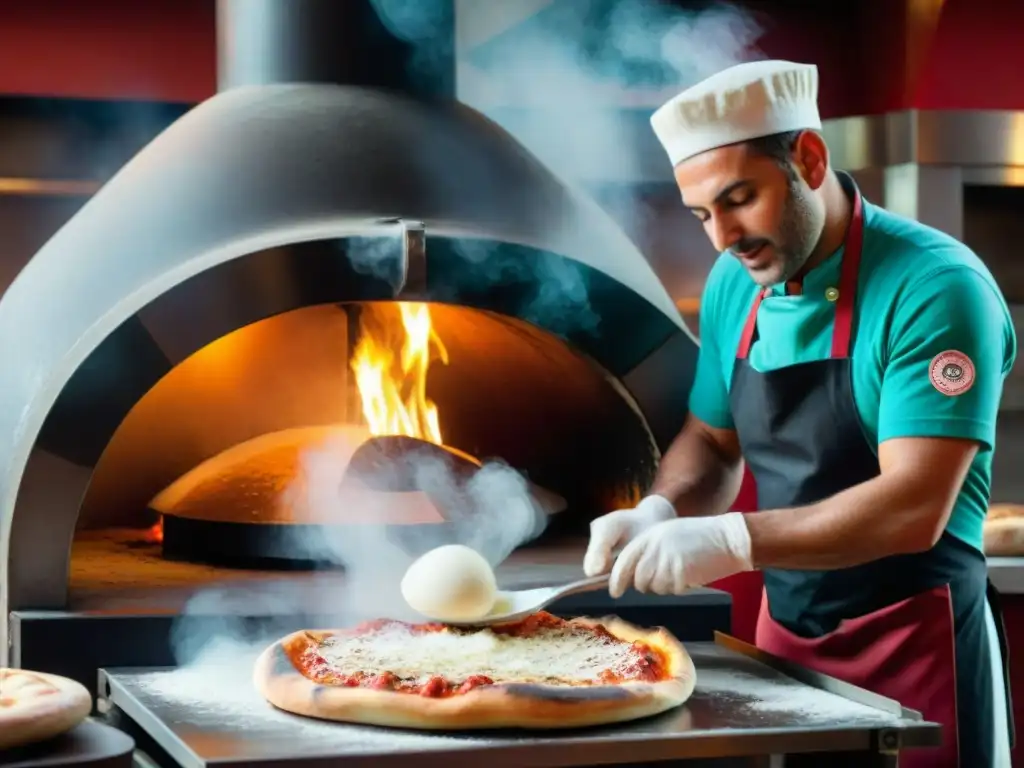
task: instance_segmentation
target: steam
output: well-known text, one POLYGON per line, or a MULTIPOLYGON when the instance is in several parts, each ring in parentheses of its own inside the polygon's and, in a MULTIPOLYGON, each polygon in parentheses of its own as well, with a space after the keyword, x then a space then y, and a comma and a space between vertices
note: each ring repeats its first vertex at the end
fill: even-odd
POLYGON ((723 3, 708 4, 701 10, 682 9, 657 0, 580 0, 550 5, 510 33, 507 40, 491 40, 464 54, 465 63, 460 72, 460 98, 498 122, 564 179, 579 184, 651 177, 656 174, 670 182, 670 170, 646 122, 650 113, 677 92, 728 66, 763 57, 754 45, 763 32, 750 13, 723 3))
MULTIPOLYGON (((291 544, 311 559, 336 563, 346 568, 346 580, 361 597, 371 584, 360 581, 368 573, 374 585, 397 580, 383 578, 383 574, 401 575, 416 556, 441 545, 457 543, 476 549, 496 568, 517 547, 541 534, 546 524, 545 503, 518 472, 501 461, 489 461, 466 478, 428 444, 394 458, 386 473, 375 473, 372 482, 353 470, 349 460, 359 446, 352 444, 350 434, 342 433, 304 455, 302 475, 287 492, 291 505, 302 519, 336 527, 338 534, 305 541, 293 540, 291 544)), ((404 608, 395 595, 373 597, 374 610, 379 613, 382 605, 398 612, 404 608)))
MULTIPOLYGON (((671 183, 670 167, 648 124, 649 114, 671 96, 702 79, 736 63, 764 58, 756 43, 764 31, 750 12, 723 2, 704 2, 699 9, 681 8, 661 0, 456 0, 458 75, 458 98, 500 124, 567 184, 599 193, 601 205, 629 232, 641 232, 650 226, 650 212, 622 183, 656 180, 671 183)), ((599 315, 592 305, 588 273, 576 262, 565 259, 526 259, 514 249, 485 241, 461 241, 455 248, 469 270, 463 277, 473 291, 520 282, 534 286, 517 309, 518 316, 562 336, 599 334, 599 315)), ((449 2, 426 0, 373 0, 378 13, 393 34, 415 45, 414 75, 430 77, 449 49, 449 2)))
POLYGON ((514 310, 515 315, 525 321, 564 336, 581 333, 597 334, 600 317, 592 306, 588 275, 577 262, 551 254, 533 253, 528 257, 517 247, 488 240, 460 239, 453 244, 454 251, 462 260, 463 266, 458 275, 458 283, 447 286, 452 295, 443 298, 454 298, 458 290, 469 290, 472 294, 496 287, 522 286, 526 288, 518 305, 514 310))
MULTIPOLYGON (((497 121, 566 180, 583 183, 627 177, 636 179, 646 168, 643 144, 653 141, 646 119, 650 112, 675 93, 731 65, 764 57, 755 45, 764 31, 750 12, 723 2, 702 3, 700 9, 684 9, 660 0, 572 0, 568 2, 532 0, 456 0, 456 14, 462 40, 457 48, 459 60, 458 98, 497 121)), ((379 15, 392 32, 424 52, 412 66, 432 67, 447 49, 448 3, 425 0, 373 0, 379 15)), ((656 158, 667 181, 669 172, 660 156, 656 158)))
POLYGON ((267 644, 298 627, 346 627, 367 619, 386 617, 415 621, 424 619, 406 606, 399 590, 400 580, 413 560, 433 547, 460 542, 478 551, 495 567, 515 549, 543 533, 549 512, 558 511, 558 500, 531 486, 520 473, 500 461, 486 463, 465 479, 432 450, 409 452, 394 461, 396 471, 384 477, 376 476, 372 487, 349 474, 349 461, 362 440, 356 429, 346 428, 304 453, 300 474, 283 495, 299 521, 320 526, 317 533, 303 536, 294 528, 288 543, 295 555, 345 568, 298 576, 247 580, 205 590, 191 598, 171 637, 177 664, 218 667, 228 660, 248 664, 267 644))
POLYGON ((354 272, 384 281, 393 286, 400 285, 403 259, 403 230, 400 224, 381 226, 380 236, 353 236, 346 241, 346 253, 354 272))
POLYGON ((520 313, 524 320, 546 328, 555 333, 566 335, 576 332, 597 333, 599 319, 590 302, 586 275, 576 262, 567 259, 549 258, 540 263, 541 276, 537 281, 537 291, 520 313))

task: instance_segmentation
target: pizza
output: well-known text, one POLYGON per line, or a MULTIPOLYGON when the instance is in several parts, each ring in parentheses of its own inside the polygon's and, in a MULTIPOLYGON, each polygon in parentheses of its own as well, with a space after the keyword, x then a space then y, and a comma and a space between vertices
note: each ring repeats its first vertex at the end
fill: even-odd
POLYGON ((92 697, 85 687, 74 681, 63 677, 17 669, 0 668, 0 750, 28 744, 54 737, 76 726, 86 718, 92 707, 92 697))
POLYGON ((985 554, 989 556, 1024 556, 1024 506, 1012 504, 998 504, 990 506, 983 525, 983 546, 985 554))
POLYGON ((435 623, 413 624, 392 620, 371 621, 347 630, 294 632, 262 652, 255 667, 255 686, 274 707, 296 714, 335 721, 424 730, 513 728, 550 729, 602 725, 654 715, 683 704, 694 691, 696 669, 682 644, 665 629, 643 630, 617 618, 564 620, 543 611, 520 621, 489 627, 460 627, 435 623))

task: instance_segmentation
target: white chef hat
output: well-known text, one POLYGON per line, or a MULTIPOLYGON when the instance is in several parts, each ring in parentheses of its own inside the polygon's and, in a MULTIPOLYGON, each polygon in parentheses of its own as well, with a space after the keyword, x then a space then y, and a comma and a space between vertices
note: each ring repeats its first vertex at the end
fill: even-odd
POLYGON ((651 124, 658 139, 666 151, 673 166, 702 152, 735 143, 783 132, 822 128, 817 105, 818 75, 817 66, 780 60, 768 60, 739 64, 716 73, 675 96, 652 115, 651 124))

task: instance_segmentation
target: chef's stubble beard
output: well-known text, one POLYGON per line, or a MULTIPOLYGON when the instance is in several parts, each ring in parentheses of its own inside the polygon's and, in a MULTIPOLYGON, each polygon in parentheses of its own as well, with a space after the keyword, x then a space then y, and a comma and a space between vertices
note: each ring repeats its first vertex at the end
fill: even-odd
POLYGON ((798 179, 793 179, 790 183, 777 238, 778 265, 767 274, 754 277, 755 281, 764 286, 773 285, 787 281, 801 270, 813 252, 823 230, 824 216, 816 211, 810 199, 810 191, 802 188, 798 179))

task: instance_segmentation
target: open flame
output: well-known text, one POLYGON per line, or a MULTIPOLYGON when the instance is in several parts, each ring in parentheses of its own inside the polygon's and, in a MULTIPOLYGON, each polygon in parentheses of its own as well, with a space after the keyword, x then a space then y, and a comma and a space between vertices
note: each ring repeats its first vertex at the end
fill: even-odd
POLYGON ((439 445, 443 444, 437 405, 426 396, 427 374, 433 357, 446 364, 448 360, 447 350, 433 329, 428 304, 398 302, 404 337, 400 353, 396 359, 394 348, 386 338, 378 337, 364 328, 351 362, 361 400, 363 414, 372 436, 399 435, 417 438, 439 445))
POLYGON ((161 516, 159 520, 149 528, 142 532, 142 541, 146 543, 155 544, 163 543, 163 517, 161 516))
MULTIPOLYGON (((443 445, 437 405, 426 395, 426 379, 432 361, 436 359, 447 365, 448 352, 432 327, 429 305, 423 303, 398 302, 402 340, 397 339, 398 323, 386 322, 380 329, 362 324, 360 338, 351 360, 351 366, 359 393, 363 414, 369 433, 374 436, 400 435, 417 438, 439 445, 443 445)), ((163 518, 143 533, 143 541, 159 544, 163 539, 163 518)))

